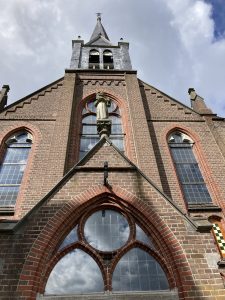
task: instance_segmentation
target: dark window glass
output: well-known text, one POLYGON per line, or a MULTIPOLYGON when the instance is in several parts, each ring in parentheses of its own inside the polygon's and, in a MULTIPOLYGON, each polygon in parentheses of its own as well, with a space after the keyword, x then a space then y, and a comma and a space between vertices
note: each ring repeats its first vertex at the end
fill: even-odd
POLYGON ((173 142, 169 143, 170 144, 171 152, 175 165, 178 177, 182 187, 185 199, 188 204, 209 203, 212 201, 205 183, 200 170, 197 162, 194 155, 192 147, 192 143, 191 143, 186 140, 182 139, 182 133, 177 133, 173 135, 173 142))
POLYGON ((7 147, 2 163, 0 167, 0 206, 14 206, 16 202, 17 195, 19 191, 19 187, 21 183, 26 165, 29 153, 31 146, 31 139, 27 133, 23 132, 15 135, 9 138, 6 143, 7 147))
POLYGON ((102 292, 104 288, 102 276, 99 268, 97 264, 92 257, 87 254, 81 250, 76 249, 66 255, 56 264, 51 273, 47 282, 45 290, 45 295, 62 295, 78 293, 102 292))
POLYGON ((111 210, 102 210, 96 212, 89 217, 86 222, 84 228, 84 234, 87 242, 95 248, 102 251, 111 251, 119 248, 124 245, 127 241, 130 233, 129 225, 125 217, 121 214, 115 211, 111 210))
POLYGON ((169 289, 169 285, 166 277, 164 272, 159 264, 151 255, 144 251, 138 248, 134 248, 126 253, 121 259, 118 263, 113 274, 113 278, 112 283, 113 291, 139 291, 160 290, 164 290, 169 289))
POLYGON ((204 183, 202 184, 198 184, 194 185, 194 184, 187 185, 183 184, 183 187, 185 198, 188 202, 189 203, 209 203, 211 202, 211 198, 208 192, 206 185, 204 183))

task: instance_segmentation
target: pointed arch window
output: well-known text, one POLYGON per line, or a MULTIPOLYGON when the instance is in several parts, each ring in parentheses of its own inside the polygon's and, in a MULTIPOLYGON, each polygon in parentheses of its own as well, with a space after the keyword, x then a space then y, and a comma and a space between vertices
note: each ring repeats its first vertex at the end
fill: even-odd
POLYGON ((188 205, 204 204, 211 203, 212 201, 205 182, 202 175, 197 161, 194 154, 193 149, 194 142, 192 141, 190 137, 181 132, 176 131, 172 133, 169 137, 168 143, 170 147, 171 153, 176 170, 179 181, 182 188, 183 194, 186 201, 188 205))
POLYGON ((99 68, 100 64, 100 60, 99 51, 98 51, 94 49, 92 49, 91 51, 90 49, 89 56, 89 69, 99 69, 100 67, 99 68))
MULTIPOLYGON (((79 156, 80 160, 83 157, 96 145, 100 138, 97 132, 96 109, 94 102, 94 99, 87 102, 84 107, 82 113, 82 129, 80 143, 80 152, 79 156)), ((124 150, 124 135, 121 118, 120 110, 116 102, 111 99, 111 105, 109 108, 109 118, 112 122, 111 132, 110 139, 119 150, 123 152, 124 150)))
POLYGON ((24 172, 26 166, 29 153, 31 148, 32 142, 32 136, 27 132, 23 131, 15 134, 8 138, 5 144, 5 153, 2 160, 0 167, 0 208, 9 207, 13 208, 15 205, 17 197, 20 187, 24 172))
POLYGON ((45 295, 66 295, 74 293, 84 293, 109 291, 113 292, 146 291, 165 291, 170 289, 168 281, 164 270, 155 257, 159 256, 151 239, 132 217, 110 205, 106 204, 102 204, 99 210, 86 213, 69 233, 59 246, 56 256, 59 260, 50 273, 45 289, 45 295))
POLYGON ((109 50, 105 50, 103 53, 103 65, 104 69, 114 69, 113 59, 113 55, 111 51, 109 50))

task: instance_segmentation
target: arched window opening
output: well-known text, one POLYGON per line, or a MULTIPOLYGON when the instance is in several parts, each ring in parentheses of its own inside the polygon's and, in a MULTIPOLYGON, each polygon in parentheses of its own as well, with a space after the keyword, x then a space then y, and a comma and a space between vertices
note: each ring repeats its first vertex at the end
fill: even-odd
MULTIPOLYGON (((96 145, 99 140, 99 135, 97 131, 96 108, 94 103, 95 99, 93 99, 85 104, 82 113, 82 129, 80 143, 80 151, 79 158, 81 159, 96 145)), ((122 126, 120 111, 118 105, 111 98, 111 105, 108 109, 109 113, 109 118, 112 122, 111 133, 110 138, 113 143, 120 151, 124 151, 124 134, 122 126)))
POLYGON ((169 284, 166 275, 158 261, 153 257, 159 257, 157 252, 151 239, 135 220, 132 216, 123 212, 111 205, 102 203, 101 209, 91 211, 87 211, 85 215, 81 217, 77 224, 73 227, 59 246, 56 256, 59 260, 50 273, 45 289, 45 295, 64 295, 76 293, 85 293, 110 291, 114 292, 123 291, 144 291, 169 290, 169 284), (129 251, 125 250, 129 244, 129 251), (121 258, 121 253, 125 253, 122 257, 121 258))
POLYGON ((160 265, 150 254, 143 250, 139 248, 133 248, 124 255, 120 260, 117 265, 113 274, 112 285, 113 291, 139 291, 162 290, 168 290, 169 286, 168 281, 164 272, 160 265))
POLYGON ((90 50, 89 55, 89 69, 99 69, 100 60, 99 51, 95 50, 90 50))
POLYGON ((29 153, 31 148, 32 142, 32 136, 28 132, 19 132, 11 136, 5 143, 6 148, 5 153, 0 168, 0 203, 1 211, 4 207, 7 208, 14 208, 21 183, 26 166, 29 153))
POLYGON ((181 185, 184 197, 188 205, 204 204, 211 203, 212 201, 206 185, 202 175, 197 161, 194 154, 193 149, 194 142, 186 135, 181 132, 173 132, 169 137, 168 143, 170 147, 171 153, 175 166, 178 178, 181 185))
POLYGON ((64 295, 76 293, 81 293, 102 292, 104 288, 103 279, 99 268, 96 262, 88 254, 83 251, 79 249, 75 249, 67 254, 56 264, 51 273, 47 282, 45 292, 46 295, 64 295))
POLYGON ((103 63, 104 69, 114 69, 113 60, 113 56, 111 51, 109 50, 105 50, 103 53, 103 63))

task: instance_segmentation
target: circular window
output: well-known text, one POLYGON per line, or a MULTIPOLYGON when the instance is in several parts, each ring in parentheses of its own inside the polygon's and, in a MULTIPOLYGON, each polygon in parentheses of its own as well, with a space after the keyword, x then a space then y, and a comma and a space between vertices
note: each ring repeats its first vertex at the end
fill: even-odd
POLYGON ((94 213, 89 217, 85 223, 84 228, 84 235, 87 241, 90 245, 98 250, 103 251, 112 251, 117 249, 123 246, 127 241, 129 237, 130 231, 128 222, 124 216, 118 212, 111 210, 101 210, 94 213))

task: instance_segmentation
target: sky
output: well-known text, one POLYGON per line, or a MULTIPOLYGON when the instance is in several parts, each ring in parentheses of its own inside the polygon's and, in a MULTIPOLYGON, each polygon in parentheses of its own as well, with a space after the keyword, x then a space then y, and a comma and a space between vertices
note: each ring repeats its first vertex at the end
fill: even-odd
POLYGON ((80 35, 85 42, 89 40, 96 23, 96 12, 102 12, 102 22, 111 41, 116 44, 122 38, 130 43, 130 53, 133 69, 138 71, 139 78, 185 104, 190 105, 188 90, 189 86, 195 88, 196 92, 205 99, 206 104, 217 114, 225 117, 225 0, 97 0, 93 2, 89 0, 0 0, 0 6, 5 9, 0 9, 0 85, 9 84, 10 88, 8 103, 13 102, 64 76, 64 72, 69 66, 72 51, 71 40, 80 35))

